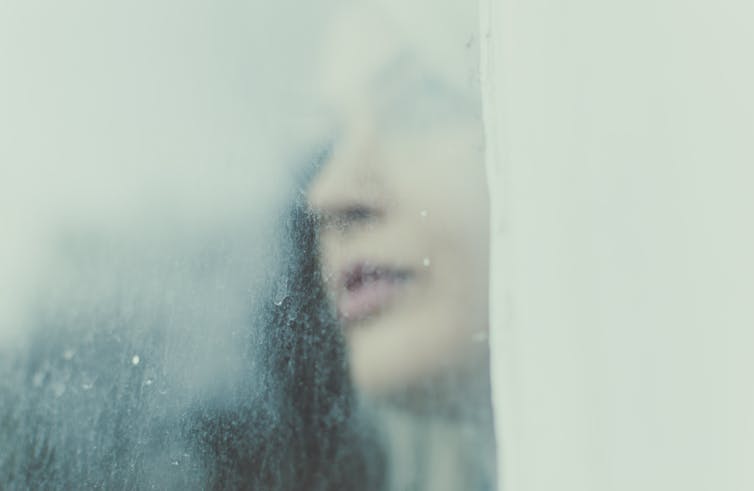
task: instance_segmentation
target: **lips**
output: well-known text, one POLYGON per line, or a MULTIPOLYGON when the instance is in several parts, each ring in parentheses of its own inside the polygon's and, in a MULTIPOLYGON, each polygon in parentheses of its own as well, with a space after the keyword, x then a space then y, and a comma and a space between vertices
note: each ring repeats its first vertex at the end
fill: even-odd
POLYGON ((413 274, 408 270, 386 266, 376 266, 366 262, 359 262, 343 270, 340 281, 337 304, 338 312, 342 320, 347 324, 359 321, 372 316, 386 308, 394 299, 413 274))

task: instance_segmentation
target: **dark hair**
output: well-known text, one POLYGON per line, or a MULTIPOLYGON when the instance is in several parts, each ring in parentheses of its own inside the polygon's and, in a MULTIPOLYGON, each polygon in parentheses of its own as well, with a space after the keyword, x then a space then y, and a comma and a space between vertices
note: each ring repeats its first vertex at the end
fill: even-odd
POLYGON ((245 489, 279 491, 300 490, 382 489, 382 459, 378 446, 356 408, 347 369, 345 347, 335 321, 327 307, 319 275, 315 222, 301 202, 289 214, 284 255, 287 259, 288 295, 275 303, 272 290, 262 312, 250 316, 249 326, 233 339, 243 346, 241 376, 235 376, 216 394, 198 396, 171 386, 166 367, 176 355, 175 343, 160 316, 126 306, 120 290, 86 314, 72 309, 48 312, 36 319, 28 352, 0 359, 0 481, 5 489, 245 489))
POLYGON ((291 262, 286 275, 291 281, 288 293, 279 304, 272 303, 270 330, 257 354, 262 353, 267 371, 264 386, 268 393, 261 404, 249 392, 239 391, 249 399, 239 401, 236 407, 203 415, 201 419, 200 447, 209 451, 211 486, 215 489, 317 490, 382 489, 382 460, 376 441, 371 437, 369 425, 356 412, 354 395, 349 376, 344 342, 336 321, 326 303, 318 261, 315 220, 300 202, 295 208, 287 224, 291 262))

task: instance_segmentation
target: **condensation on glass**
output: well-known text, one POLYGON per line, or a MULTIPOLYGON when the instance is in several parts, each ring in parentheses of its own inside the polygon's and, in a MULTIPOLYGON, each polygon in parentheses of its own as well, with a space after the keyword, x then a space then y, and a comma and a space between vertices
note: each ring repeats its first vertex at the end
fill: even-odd
POLYGON ((475 3, 461 0, 271 2, 229 0, 105 5, 89 0, 6 4, 0 7, 0 107, 0 215, 7 238, 0 249, 0 489, 22 489, 495 490, 496 462, 489 374, 488 321, 489 208, 485 172, 479 64, 480 37, 475 3))

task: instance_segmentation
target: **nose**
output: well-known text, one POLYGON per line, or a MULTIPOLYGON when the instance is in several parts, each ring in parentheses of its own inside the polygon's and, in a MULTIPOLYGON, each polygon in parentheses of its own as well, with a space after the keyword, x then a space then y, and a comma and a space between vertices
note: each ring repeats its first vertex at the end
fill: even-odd
POLYGON ((309 207, 317 217, 321 226, 346 230, 358 225, 372 222, 381 218, 385 214, 384 191, 379 174, 380 158, 380 148, 373 128, 364 121, 359 124, 349 124, 348 131, 334 141, 332 147, 319 172, 312 181, 307 194, 309 207))

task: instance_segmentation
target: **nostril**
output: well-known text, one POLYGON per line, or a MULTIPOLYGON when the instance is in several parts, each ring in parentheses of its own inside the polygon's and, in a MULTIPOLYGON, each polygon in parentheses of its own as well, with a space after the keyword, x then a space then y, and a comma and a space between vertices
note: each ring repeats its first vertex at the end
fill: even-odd
POLYGON ((340 213, 344 221, 353 222, 359 222, 368 220, 376 216, 376 210, 373 209, 364 205, 353 205, 342 210, 340 213))
POLYGON ((379 218, 380 212, 375 208, 360 204, 352 204, 326 210, 317 214, 319 226, 323 228, 332 228, 343 231, 347 230, 355 226, 367 224, 379 218))

